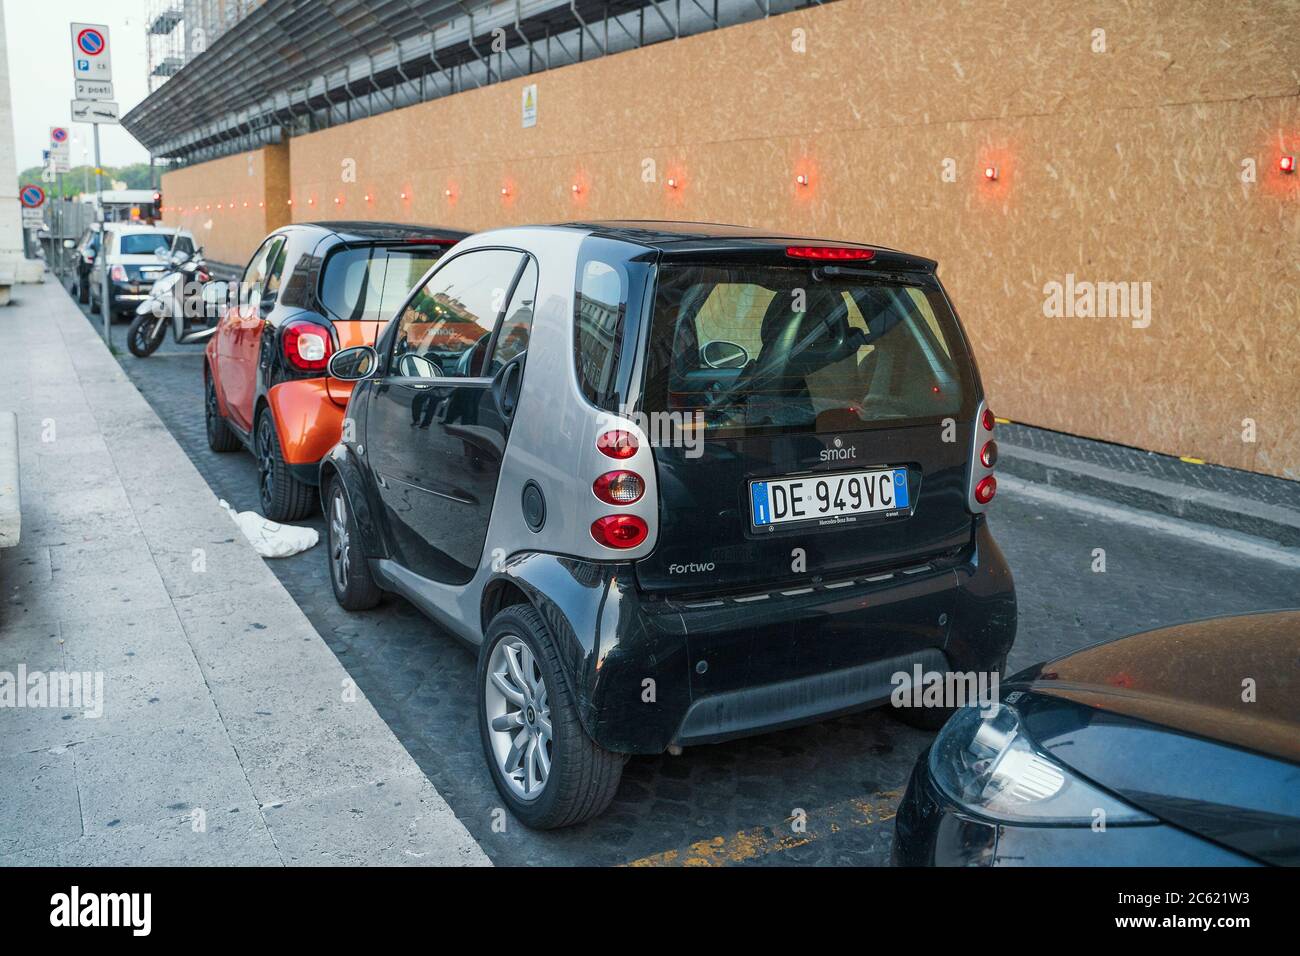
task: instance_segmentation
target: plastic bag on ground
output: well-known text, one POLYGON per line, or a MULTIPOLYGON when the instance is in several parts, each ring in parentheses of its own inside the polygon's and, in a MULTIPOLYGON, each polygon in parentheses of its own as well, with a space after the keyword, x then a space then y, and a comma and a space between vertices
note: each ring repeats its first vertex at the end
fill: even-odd
POLYGON ((258 554, 267 558, 291 556, 313 547, 319 540, 318 532, 314 529, 276 523, 253 511, 237 512, 222 498, 219 503, 232 518, 258 554))

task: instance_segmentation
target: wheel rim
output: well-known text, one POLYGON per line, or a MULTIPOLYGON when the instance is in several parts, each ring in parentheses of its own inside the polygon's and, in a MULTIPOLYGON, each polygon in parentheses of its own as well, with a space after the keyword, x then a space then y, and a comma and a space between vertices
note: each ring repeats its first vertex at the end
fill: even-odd
POLYGON ((273 499, 274 487, 273 460, 273 438, 269 416, 263 415, 259 423, 257 434, 257 458, 259 474, 259 487, 261 500, 265 509, 273 499))
POLYGON ((207 384, 205 408, 206 412, 206 424, 208 432, 210 438, 215 436, 216 427, 219 420, 219 410, 213 382, 209 377, 207 384))
POLYGON ((549 777, 553 752, 552 729, 547 692, 543 676, 531 650, 519 637, 508 633, 500 639, 492 650, 486 674, 484 698, 490 745, 499 771, 516 797, 528 801, 540 797, 549 777))
POLYGON ((350 559, 350 541, 345 498, 341 491, 336 491, 332 502, 329 522, 331 550, 331 564, 336 584, 340 590, 346 590, 348 583, 348 563, 350 559))
POLYGON ((138 350, 143 351, 150 350, 161 329, 161 319, 156 319, 152 326, 147 322, 142 322, 135 328, 134 339, 138 350))

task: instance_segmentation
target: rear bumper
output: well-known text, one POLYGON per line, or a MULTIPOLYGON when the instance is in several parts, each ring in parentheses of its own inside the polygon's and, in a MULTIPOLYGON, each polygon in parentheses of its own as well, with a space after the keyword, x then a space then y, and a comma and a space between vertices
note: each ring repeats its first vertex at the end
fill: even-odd
POLYGON ((711 743, 828 718, 884 703, 895 687, 894 674, 914 670, 990 671, 1003 661, 1015 637, 1016 609, 1012 577, 999 550, 981 519, 970 552, 954 566, 924 566, 870 581, 864 578, 756 595, 685 602, 650 598, 635 587, 631 565, 595 565, 536 554, 511 563, 504 572, 522 586, 555 632, 579 699, 584 729, 604 748, 623 753, 660 753, 669 746, 711 743))
POLYGON ((300 481, 315 486, 319 480, 319 463, 341 439, 347 408, 330 397, 327 377, 283 382, 272 387, 266 395, 272 411, 282 454, 291 474, 300 481))

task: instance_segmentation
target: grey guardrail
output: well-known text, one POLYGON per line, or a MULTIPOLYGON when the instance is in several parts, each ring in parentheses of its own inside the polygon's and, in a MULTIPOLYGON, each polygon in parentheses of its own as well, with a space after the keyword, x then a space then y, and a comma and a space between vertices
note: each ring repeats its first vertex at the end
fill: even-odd
POLYGON ((19 482, 20 473, 17 416, 12 412, 0 412, 0 549, 16 546, 19 542, 21 529, 21 500, 19 482))
POLYGON ((998 470, 1020 478, 1150 511, 1275 541, 1287 546, 1300 546, 1300 513, 1275 505, 1243 498, 1226 503, 1221 494, 1171 481, 1117 470, 1040 451, 999 442, 998 470))

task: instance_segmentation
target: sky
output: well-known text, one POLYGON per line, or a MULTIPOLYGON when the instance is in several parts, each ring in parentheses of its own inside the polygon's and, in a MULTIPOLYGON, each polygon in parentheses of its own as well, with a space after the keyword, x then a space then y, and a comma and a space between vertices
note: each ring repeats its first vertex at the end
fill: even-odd
MULTIPOLYGON (((70 26, 75 21, 108 26, 115 98, 123 116, 149 93, 145 24, 148 0, 2 0, 5 18, 7 57, 10 77, 18 170, 40 165, 52 125, 70 125, 70 102, 74 96, 70 26)), ((121 127, 104 124, 101 128, 101 155, 104 165, 115 166, 148 161, 148 152, 121 127)), ((72 123, 71 164, 93 163, 92 126, 72 123)))

